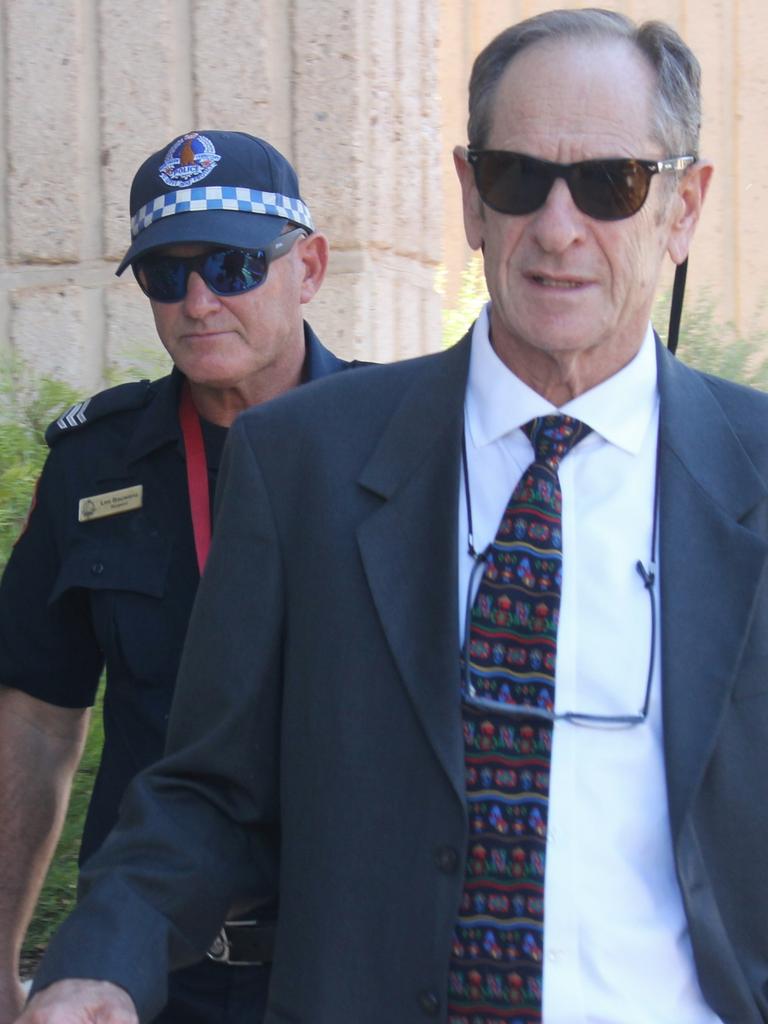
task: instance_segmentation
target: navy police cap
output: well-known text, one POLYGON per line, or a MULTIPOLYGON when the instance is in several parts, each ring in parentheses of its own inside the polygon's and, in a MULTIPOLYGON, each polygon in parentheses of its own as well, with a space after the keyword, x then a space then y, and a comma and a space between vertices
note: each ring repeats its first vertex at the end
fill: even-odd
POLYGON ((314 230, 310 212, 300 197, 297 175, 290 163, 270 144, 245 132, 193 131, 181 136, 146 160, 135 175, 131 188, 130 203, 132 243, 116 271, 118 276, 141 254, 161 246, 191 242, 247 248, 260 248, 272 241, 288 221, 314 230))

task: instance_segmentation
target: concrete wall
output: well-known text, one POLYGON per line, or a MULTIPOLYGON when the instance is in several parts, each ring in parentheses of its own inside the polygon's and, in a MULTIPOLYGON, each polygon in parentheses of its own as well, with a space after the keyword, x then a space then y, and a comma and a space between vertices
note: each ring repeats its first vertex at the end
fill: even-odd
MULTIPOLYGON (((466 87, 472 57, 501 27, 552 5, 536 0, 137 0, 0 0, 0 351, 13 351, 31 367, 69 379, 85 392, 110 379, 152 369, 159 349, 146 302, 128 273, 118 282, 113 271, 128 242, 128 193, 133 172, 146 155, 189 128, 240 128, 269 138, 294 161, 316 221, 332 238, 330 277, 307 315, 320 334, 342 354, 389 361, 440 345, 440 301, 433 288, 437 263, 447 267, 447 303, 452 304, 467 257, 450 154, 453 143, 465 141, 466 87)), ((705 152, 715 159, 717 173, 692 256, 689 295, 712 297, 720 315, 746 330, 757 321, 766 326, 764 242, 768 219, 768 183, 762 169, 768 113, 768 6, 759 0, 626 0, 608 5, 638 19, 661 16, 678 27, 700 56, 704 68, 705 152)))
POLYGON ((441 255, 440 130, 436 82, 439 9, 432 0, 245 0, 11 0, 0 0, 0 155, 3 186, 0 208, 0 343, 30 366, 69 380, 85 391, 150 366, 159 348, 147 304, 128 272, 119 282, 113 272, 129 241, 128 196, 133 172, 147 155, 189 128, 236 128, 267 137, 293 160, 315 220, 332 238, 332 259, 327 282, 307 313, 314 327, 341 355, 388 360, 422 351, 426 338, 439 338, 439 299, 433 288, 433 271, 441 255))

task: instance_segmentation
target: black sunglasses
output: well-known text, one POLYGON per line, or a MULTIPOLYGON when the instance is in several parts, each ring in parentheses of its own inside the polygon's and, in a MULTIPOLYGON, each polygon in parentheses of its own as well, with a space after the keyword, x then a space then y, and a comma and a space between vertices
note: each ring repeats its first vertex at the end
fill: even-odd
POLYGON ((624 219, 638 213, 647 197, 653 174, 680 171, 696 161, 696 157, 690 155, 656 161, 627 158, 596 159, 567 164, 554 163, 511 151, 471 149, 467 150, 467 159, 474 169, 476 186, 483 202, 502 214, 521 215, 532 213, 544 204, 556 179, 563 178, 566 182, 575 205, 582 212, 595 219, 608 221, 624 219))
POLYGON ((219 296, 234 296, 261 286, 266 279, 270 263, 289 252, 298 238, 308 236, 305 228, 298 227, 277 237, 265 247, 259 249, 227 248, 214 248, 194 256, 175 256, 161 250, 138 257, 132 264, 134 274, 142 290, 150 299, 163 303, 178 303, 185 297, 190 274, 194 271, 200 275, 209 289, 219 296))

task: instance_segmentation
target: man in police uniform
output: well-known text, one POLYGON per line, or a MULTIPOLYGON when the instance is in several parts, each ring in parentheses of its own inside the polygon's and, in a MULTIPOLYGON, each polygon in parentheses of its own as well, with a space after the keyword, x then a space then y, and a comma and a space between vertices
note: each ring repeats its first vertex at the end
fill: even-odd
MULTIPOLYGON (((266 142, 243 133, 208 131, 187 133, 147 159, 136 174, 130 195, 132 243, 116 273, 131 266, 151 305, 160 339, 176 365, 168 378, 114 387, 74 406, 47 429, 50 450, 27 527, 9 561, 0 590, 0 1022, 13 1021, 24 1003, 17 972, 20 945, 57 839, 100 675, 106 665, 105 744, 82 841, 81 862, 100 846, 115 821, 122 794, 132 776, 161 755, 180 652, 209 541, 211 503, 226 430, 240 411, 302 383, 334 373, 346 365, 323 347, 302 317, 302 307, 319 289, 327 267, 328 247, 300 196, 296 174, 286 159, 266 142)), ((259 964, 270 944, 274 907, 259 910, 267 924, 232 923, 212 950, 230 963, 204 961, 171 976, 170 1001, 158 1020, 182 1024, 260 1019, 269 968, 259 964)))

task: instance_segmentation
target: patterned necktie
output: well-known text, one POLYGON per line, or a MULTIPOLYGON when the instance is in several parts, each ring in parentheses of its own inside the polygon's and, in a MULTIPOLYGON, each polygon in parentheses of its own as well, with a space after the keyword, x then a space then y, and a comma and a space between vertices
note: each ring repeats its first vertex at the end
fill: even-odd
POLYGON ((467 683, 475 698, 499 704, 499 709, 483 707, 465 697, 462 707, 469 823, 469 846, 464 887, 451 955, 448 1007, 449 1024, 530 1024, 541 1021, 545 849, 552 734, 550 719, 509 711, 510 706, 527 705, 553 712, 556 644, 562 573, 561 492, 557 472, 560 461, 592 429, 569 416, 553 415, 532 420, 524 428, 534 446, 535 460, 524 472, 506 508, 494 542, 486 554, 486 565, 469 621, 467 683))

